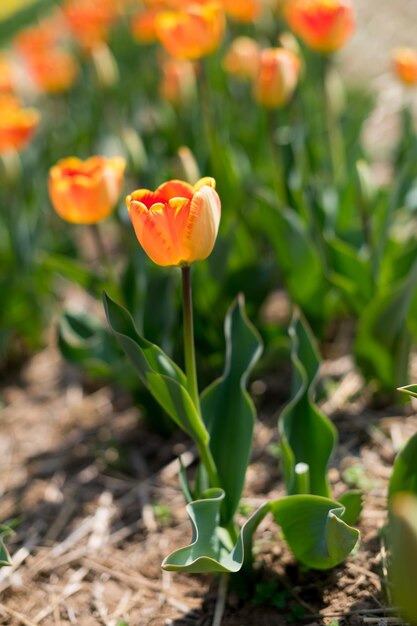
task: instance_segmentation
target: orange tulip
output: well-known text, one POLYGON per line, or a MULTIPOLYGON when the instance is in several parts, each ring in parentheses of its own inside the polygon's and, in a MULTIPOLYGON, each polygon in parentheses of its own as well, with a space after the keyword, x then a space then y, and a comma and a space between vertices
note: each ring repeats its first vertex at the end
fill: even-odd
POLYGON ((260 0, 223 0, 223 5, 226 12, 232 19, 241 22, 252 22, 258 17, 261 11, 261 4, 260 0))
POLYGON ((9 95, 0 96, 0 153, 7 152, 13 150, 20 150, 24 148, 34 133, 39 123, 40 117, 39 113, 35 109, 29 108, 22 108, 17 100, 13 97, 9 95))
POLYGON ((14 85, 13 72, 11 64, 9 58, 4 54, 0 54, 0 94, 4 94, 8 93, 11 94, 14 90, 14 85))
POLYGON ((151 43, 157 40, 156 25, 156 19, 160 11, 158 8, 149 8, 135 15, 131 22, 131 28, 134 38, 138 41, 145 44, 151 43))
POLYGON ((174 57, 182 59, 198 59, 211 53, 220 45, 224 32, 225 21, 223 9, 218 3, 209 2, 205 5, 193 4, 184 10, 176 11, 165 11, 160 13, 156 20, 156 30, 158 38, 167 51, 174 57))
POLYGON ((49 194, 53 205, 57 213, 66 221, 79 224, 91 224, 99 222, 106 218, 114 210, 122 190, 125 165, 124 159, 119 157, 107 158, 100 156, 95 156, 83 161, 74 157, 63 159, 50 169, 49 180, 49 194))
POLYGON ((354 11, 350 0, 289 0, 286 9, 286 18, 291 28, 309 47, 317 52, 326 53, 331 53, 336 51, 344 45, 353 33, 355 24, 354 11))
POLYGON ((73 57, 68 53, 60 49, 56 48, 42 52, 38 52, 27 59, 27 68, 37 87, 42 91, 49 93, 61 93, 69 90, 76 80, 78 73, 78 67, 73 57))
POLYGON ((396 75, 407 85, 417 85, 417 50, 409 47, 400 47, 395 50, 393 54, 393 65, 396 75))
POLYGON ((162 67, 163 76, 160 86, 160 92, 161 96, 173 105, 178 105, 191 99, 196 90, 195 70, 192 61, 169 58, 164 60, 162 67))
POLYGON ((244 79, 251 79, 255 77, 258 71, 261 51, 259 45, 254 39, 244 36, 235 38, 232 43, 223 60, 223 66, 226 72, 244 79))
POLYGON ((216 192, 214 179, 206 177, 200 180, 193 186, 183 181, 173 180, 160 185, 154 192, 146 189, 136 190, 126 198, 129 214, 139 242, 149 257, 157 264, 163 266, 185 266, 208 257, 212 250, 218 233, 221 211, 220 199, 216 192))
POLYGON ((270 48, 262 51, 260 59, 260 68, 254 84, 254 91, 255 97, 258 103, 268 108, 277 108, 286 104, 291 97, 297 85, 300 68, 300 60, 295 54, 288 50, 281 48, 270 48))
POLYGON ((56 46, 59 40, 61 29, 54 26, 57 22, 44 21, 37 25, 25 28, 16 35, 13 41, 14 48, 24 57, 30 57, 34 54, 47 51, 52 47, 56 46))
POLYGON ((117 4, 111 0, 66 0, 63 6, 64 16, 73 35, 84 49, 89 51, 107 40, 108 34, 110 27, 116 19, 118 14, 117 4))

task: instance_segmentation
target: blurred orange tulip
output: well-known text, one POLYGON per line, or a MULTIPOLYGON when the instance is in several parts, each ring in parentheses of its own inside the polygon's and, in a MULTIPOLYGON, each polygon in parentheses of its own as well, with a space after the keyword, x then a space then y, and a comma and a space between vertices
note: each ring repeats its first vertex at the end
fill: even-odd
POLYGON ((158 8, 148 8, 134 16, 131 21, 131 30, 135 39, 140 42, 146 44, 151 43, 157 40, 156 25, 156 19, 160 11, 158 8))
POLYGON ((78 73, 78 67, 73 57, 68 53, 58 48, 52 49, 46 51, 33 54, 27 59, 27 68, 37 87, 42 91, 49 93, 61 93, 69 90, 76 80, 78 73))
POLYGON ((30 108, 22 108, 17 99, 9 95, 4 95, 0 97, 0 153, 23 149, 34 133, 39 123, 40 116, 37 110, 30 108))
POLYGON ((160 13, 156 20, 156 30, 158 38, 167 51, 174 57, 182 59, 197 59, 212 53, 220 44, 223 37, 225 24, 224 11, 219 3, 207 2, 207 4, 191 4, 188 8, 178 11, 165 11, 160 13))
POLYGON ((100 156, 95 156, 83 161, 74 157, 63 159, 50 169, 49 178, 49 193, 54 209, 66 221, 79 224, 91 224, 99 222, 108 217, 115 207, 121 194, 124 178, 125 162, 123 158, 118 157, 108 158, 100 156))
POLYGON ((161 96, 173 105, 178 105, 191 99, 196 90, 196 80, 194 66, 191 61, 180 59, 166 58, 162 65, 163 76, 160 86, 160 92, 161 96))
POLYGON ((393 65, 396 75, 406 84, 412 86, 417 84, 417 50, 409 47, 401 47, 394 50, 393 57, 393 65))
POLYGON ((262 7, 260 0, 223 0, 223 5, 226 13, 235 20, 241 22, 252 22, 259 16, 262 7))
POLYGON ((215 180, 207 177, 200 180, 193 186, 183 181, 173 180, 160 185, 154 192, 146 189, 136 190, 126 198, 128 210, 139 242, 149 257, 157 264, 163 266, 185 266, 208 257, 213 249, 219 226, 221 211, 220 199, 215 189, 215 180))
POLYGON ((55 20, 54 23, 50 20, 26 28, 17 33, 13 41, 13 45, 17 52, 25 57, 29 57, 39 52, 45 52, 58 44, 62 29, 54 26, 58 24, 55 20))
POLYGON ((331 53, 336 51, 344 45, 353 33, 355 24, 354 10, 350 0, 288 0, 285 11, 287 20, 291 28, 304 42, 308 46, 315 51, 323 53, 331 53))
POLYGON ((223 60, 223 67, 225 71, 231 74, 244 79, 253 79, 257 74, 259 67, 261 50, 257 41, 249 37, 241 36, 233 40, 223 60))
POLYGON ((14 83, 12 66, 10 61, 6 54, 0 54, 0 94, 5 94, 9 93, 11 94, 14 90, 14 83))
POLYGON ((79 43, 85 50, 89 51, 107 40, 110 27, 114 22, 118 15, 118 9, 117 4, 112 0, 66 0, 62 8, 66 20, 70 30, 79 43))
POLYGON ((297 85, 300 68, 300 60, 295 54, 288 50, 281 48, 270 48, 262 51, 260 59, 260 68, 254 84, 254 94, 258 103, 268 108, 277 108, 286 104, 291 97, 297 85))

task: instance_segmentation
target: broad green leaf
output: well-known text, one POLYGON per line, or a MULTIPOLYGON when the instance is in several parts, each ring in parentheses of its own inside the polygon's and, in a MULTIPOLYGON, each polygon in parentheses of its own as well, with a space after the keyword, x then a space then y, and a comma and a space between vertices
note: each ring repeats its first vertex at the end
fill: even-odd
POLYGON ((245 315, 243 297, 238 297, 232 305, 226 316, 225 323, 226 357, 223 375, 204 391, 201 398, 201 408, 204 421, 210 436, 210 447, 225 494, 222 510, 222 521, 226 524, 231 521, 238 505, 242 492, 251 450, 255 415, 255 408, 246 390, 247 380, 251 370, 261 354, 262 342, 257 332, 245 315))
POLYGON ((181 428, 197 442, 207 444, 209 436, 201 418, 186 387, 178 383, 175 379, 157 373, 149 372, 146 375, 146 385, 153 396, 176 423, 181 428))
POLYGON ((388 496, 390 502, 394 495, 400 492, 410 492, 417 495, 417 434, 412 436, 398 455, 395 460, 388 488, 388 496))
POLYGON ((291 339, 292 382, 291 399, 282 412, 279 421, 279 428, 285 479, 287 492, 291 495, 299 493, 295 468, 298 463, 306 463, 309 471, 309 493, 326 497, 330 495, 330 489, 326 474, 329 460, 336 441, 336 431, 333 425, 314 403, 315 384, 319 366, 319 358, 312 334, 306 323, 296 311, 289 331, 291 339))
POLYGON ((385 288, 382 293, 378 293, 364 310, 360 320, 355 345, 355 353, 359 363, 368 377, 375 378, 387 389, 398 386, 398 382, 407 378, 408 360, 410 345, 410 338, 406 323, 409 310, 417 285, 417 262, 415 262, 408 275, 403 281, 385 288))
POLYGON ((417 625, 416 565, 417 561, 417 497, 409 493, 395 494, 391 504, 390 521, 388 529, 388 535, 391 552, 389 575, 393 599, 396 605, 400 607, 401 614, 412 624, 417 625))
POLYGON ((285 497, 270 504, 272 514, 282 529, 284 536, 296 559, 307 566, 316 569, 329 569, 339 564, 348 556, 355 546, 359 538, 359 531, 349 526, 342 518, 344 507, 338 503, 326 498, 310 495, 296 495, 285 497))
POLYGON ((339 497, 338 501, 345 509, 344 513, 341 516, 342 520, 346 522, 347 524, 352 525, 357 523, 360 517, 362 511, 363 505, 363 493, 359 490, 349 490, 344 493, 339 497))
POLYGON ((104 305, 108 321, 120 344, 134 366, 144 384, 163 408, 177 424, 197 442, 205 445, 208 440, 208 434, 203 422, 187 390, 187 378, 177 365, 158 347, 140 336, 129 313, 104 293, 104 305))
POLYGON ((288 496, 278 500, 265 503, 242 526, 235 546, 231 546, 224 529, 220 525, 221 509, 224 492, 218 489, 212 489, 207 492, 204 497, 189 504, 186 508, 192 524, 192 540, 189 545, 172 553, 163 561, 162 566, 166 570, 198 573, 213 572, 224 572, 235 573, 251 563, 253 534, 267 513, 271 512, 277 522, 281 526, 284 536, 295 556, 304 565, 317 569, 327 569, 335 566, 345 559, 356 545, 360 533, 349 526, 341 519, 344 509, 339 503, 317 496, 288 496))
POLYGON ((169 571, 184 571, 192 573, 223 572, 235 573, 239 571, 245 562, 251 559, 251 548, 253 534, 257 527, 269 510, 269 504, 262 505, 246 522, 242 527, 236 544, 232 549, 225 545, 224 530, 220 526, 220 512, 225 493, 220 489, 212 489, 207 491, 203 498, 192 502, 186 508, 192 524, 192 540, 190 545, 175 551, 165 558, 162 564, 162 568, 169 571))
POLYGON ((167 376, 175 380, 180 384, 186 386, 187 382, 186 376, 176 364, 156 345, 146 340, 137 332, 132 318, 128 311, 114 301, 105 292, 103 298, 105 311, 108 321, 120 344, 127 355, 130 359, 138 373, 143 383, 147 385, 146 375, 152 372, 167 376))

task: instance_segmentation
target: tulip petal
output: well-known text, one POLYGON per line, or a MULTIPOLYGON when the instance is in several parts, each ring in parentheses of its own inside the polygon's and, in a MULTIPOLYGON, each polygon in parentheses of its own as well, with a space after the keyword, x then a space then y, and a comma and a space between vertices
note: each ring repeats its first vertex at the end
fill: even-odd
POLYGON ((212 250, 216 239, 220 221, 221 208, 219 196, 213 188, 208 186, 203 186, 193 197, 190 208, 187 225, 184 235, 184 246, 188 251, 187 261, 191 262, 204 259, 208 257, 212 250))
POLYGON ((193 187, 189 184, 183 181, 179 180, 172 180, 162 184, 156 189, 155 194, 163 201, 168 201, 174 198, 186 198, 191 200, 193 195, 193 187))

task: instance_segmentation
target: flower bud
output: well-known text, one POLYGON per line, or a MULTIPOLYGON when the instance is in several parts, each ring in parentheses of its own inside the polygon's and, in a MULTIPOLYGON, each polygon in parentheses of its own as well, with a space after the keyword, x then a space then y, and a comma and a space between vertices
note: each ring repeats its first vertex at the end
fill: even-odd
POLYGON ((253 38, 242 36, 233 40, 223 60, 223 66, 226 72, 243 79, 254 79, 259 69, 260 57, 261 52, 259 45, 253 38))

